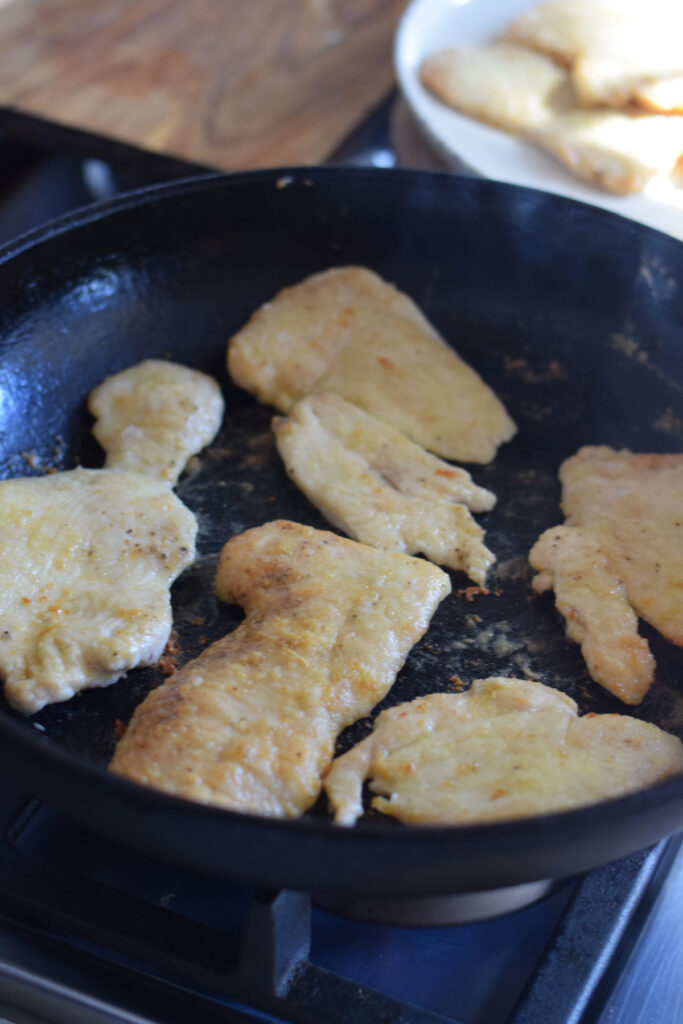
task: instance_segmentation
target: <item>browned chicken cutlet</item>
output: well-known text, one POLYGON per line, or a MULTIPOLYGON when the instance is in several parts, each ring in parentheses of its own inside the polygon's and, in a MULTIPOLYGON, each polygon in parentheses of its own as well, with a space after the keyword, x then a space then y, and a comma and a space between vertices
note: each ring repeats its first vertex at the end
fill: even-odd
POLYGON ((680 35, 683 23, 680 5, 674 0, 656 0, 649 3, 599 2, 595 0, 555 0, 530 8, 514 20, 507 32, 508 39, 533 48, 569 66, 580 106, 629 108, 632 104, 667 114, 674 114, 683 110, 683 59, 680 46, 680 35))
POLYGON ((105 468, 134 471, 175 485, 188 460, 213 440, 220 426, 224 410, 224 403, 218 383, 208 375, 183 365, 164 360, 147 359, 107 378, 92 391, 88 398, 88 408, 97 421, 92 432, 107 454, 105 468))
POLYGON ((545 531, 534 546, 529 556, 530 563, 538 572, 531 583, 538 594, 550 589, 554 589, 556 606, 565 619, 567 635, 580 645, 591 677, 627 704, 639 704, 654 680, 655 663, 646 640, 639 635, 637 617, 628 601, 623 583, 608 561, 596 537, 581 528, 566 526, 557 526, 545 531))
POLYGON ((282 291, 253 314, 248 323, 229 341, 228 366, 234 382, 286 414, 303 397, 315 391, 333 391, 442 457, 485 464, 493 459, 499 445, 512 437, 517 429, 500 401, 474 370, 448 346, 412 300, 370 270, 360 267, 345 267, 326 270, 282 291))
POLYGON ((5 682, 5 696, 12 707, 23 713, 35 713, 48 703, 66 701, 84 688, 110 685, 135 666, 154 664, 161 655, 171 630, 170 584, 194 558, 197 524, 194 516, 164 483, 138 473, 77 469, 66 472, 0 482, 0 516, 3 526, 0 544, 0 672, 5 682))
POLYGON ((683 745, 680 740, 655 726, 624 715, 588 715, 579 719, 577 706, 568 696, 538 682, 501 677, 476 680, 468 692, 434 694, 382 711, 370 736, 335 761, 324 782, 338 825, 352 825, 363 812, 362 789, 364 779, 369 778, 375 809, 411 824, 464 824, 520 818, 578 807, 637 791, 683 771, 683 745))
POLYGON ((582 527, 594 534, 624 583, 629 601, 638 614, 673 643, 683 646, 683 454, 638 454, 625 450, 617 451, 605 446, 587 446, 563 463, 559 473, 562 486, 562 507, 568 526, 582 527))
POLYGON ((587 446, 563 463, 559 473, 562 486, 562 508, 567 518, 564 526, 545 531, 530 553, 530 563, 539 573, 532 582, 537 592, 554 588, 557 606, 567 620, 567 633, 581 644, 592 677, 627 703, 638 704, 654 679, 654 662, 646 640, 638 635, 636 613, 676 644, 683 645, 683 454, 636 454, 603 446, 587 446))
POLYGON ((470 509, 487 510, 494 506, 495 495, 476 485, 466 470, 441 461, 392 428, 330 391, 300 400, 287 418, 275 417, 272 424, 278 448, 290 476, 332 524, 356 540, 384 550, 423 554, 435 563, 466 572, 476 583, 483 585, 494 556, 483 543, 484 532, 471 516, 470 509))
POLYGON ((316 800, 340 730, 369 711, 387 693, 413 644, 423 635, 440 600, 450 592, 449 576, 427 562, 400 554, 381 552, 327 532, 283 520, 249 530, 227 542, 217 570, 216 591, 220 599, 244 606, 246 621, 154 690, 137 709, 116 750, 110 769, 138 782, 200 802, 275 817, 298 817, 316 800))

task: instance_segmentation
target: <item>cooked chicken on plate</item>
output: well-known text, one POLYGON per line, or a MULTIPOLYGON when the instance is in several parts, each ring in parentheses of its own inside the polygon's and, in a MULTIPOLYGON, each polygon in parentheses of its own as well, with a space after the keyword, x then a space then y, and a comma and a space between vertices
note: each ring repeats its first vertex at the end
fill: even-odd
POLYGON ((332 392, 311 395, 297 403, 287 418, 277 417, 273 422, 277 445, 290 476, 331 523, 355 539, 382 550, 421 553, 435 563, 467 572, 476 583, 483 584, 494 555, 483 545, 484 532, 472 518, 468 506, 480 512, 494 507, 494 494, 475 485, 467 471, 451 465, 430 454, 395 430, 332 392))
POLYGON ((534 140, 557 158, 579 177, 619 194, 639 192, 656 176, 672 177, 683 151, 683 117, 669 117, 662 115, 601 110, 577 110, 561 115, 540 128, 534 135, 534 140))
POLYGON ((654 676, 654 663, 646 641, 637 634, 635 612, 675 643, 683 646, 683 454, 636 454, 603 446, 587 446, 562 464, 560 474, 565 525, 545 532, 530 552, 531 565, 540 572, 532 583, 538 592, 554 587, 558 609, 566 617, 568 635, 580 642, 592 677, 627 703, 639 703, 654 676))
POLYGON ((625 46, 627 51, 631 51, 638 38, 633 36, 636 24, 627 4, 619 1, 602 3, 597 0, 553 0, 531 7, 517 16, 509 25, 505 34, 507 39, 523 44, 552 57, 569 67, 576 58, 586 53, 612 54, 625 46))
POLYGON ((413 644, 423 635, 438 604, 451 591, 447 575, 424 560, 384 552, 299 524, 277 520, 232 538, 221 552, 215 590, 220 599, 245 607, 245 621, 154 690, 137 709, 116 749, 111 769, 140 783, 197 801, 274 817, 298 817, 314 802, 321 788, 321 777, 333 757, 335 738, 344 727, 365 714, 387 693, 413 644))
POLYGON ((493 459, 499 445, 513 436, 516 429, 500 401, 472 368, 449 347, 410 299, 371 271, 358 266, 328 269, 284 290, 256 311, 246 325, 229 341, 228 366, 234 382, 283 412, 289 412, 296 402, 313 391, 332 390, 431 451, 449 459, 485 463, 493 459))
POLYGON ((92 431, 107 454, 105 468, 140 472, 175 485, 190 456, 200 451, 213 440, 220 426, 224 409, 224 403, 218 383, 210 376, 185 366, 163 360, 148 359, 107 378, 89 394, 89 410, 97 420, 92 431))
POLYGON ((419 69, 421 82, 444 103, 467 115, 541 146, 579 177, 616 194, 641 193, 654 178, 677 181, 683 148, 683 103, 683 60, 680 43, 683 27, 683 12, 667 0, 645 5, 591 0, 557 0, 531 8, 512 22, 503 39, 476 46, 453 46, 426 56, 419 69))
POLYGON ((570 74, 548 57, 509 43, 495 43, 488 46, 450 48, 429 56, 422 64, 419 74, 424 85, 452 107, 467 115, 538 144, 558 159, 576 175, 613 192, 623 194, 641 191, 657 175, 672 176, 683 151, 683 119, 632 110, 578 109, 570 74))
POLYGON ((34 713, 48 703, 67 700, 83 688, 110 684, 135 666, 155 664, 165 647, 171 628, 170 584, 193 559, 197 520, 164 483, 136 473, 77 469, 38 478, 11 479, 0 483, 0 515, 3 525, 0 547, 0 672, 5 682, 5 696, 12 707, 23 713, 34 713))
POLYGON ((544 125, 549 119, 573 106, 573 94, 567 71, 547 57, 511 43, 497 42, 487 46, 452 47, 432 54, 421 63, 419 74, 422 83, 442 100, 463 113, 506 131, 523 136, 544 125))
POLYGON ((637 617, 628 601, 623 583, 603 552, 597 538, 589 532, 578 527, 560 526, 545 531, 530 552, 529 561, 538 574, 531 582, 538 593, 554 589, 556 606, 565 619, 567 635, 580 644, 591 677, 625 703, 638 705, 654 680, 655 663, 646 640, 639 635, 637 617))
POLYGON ((520 818, 578 807, 635 792, 683 771, 683 744, 675 737, 653 725, 619 714, 577 716, 577 706, 569 697, 541 683, 511 678, 497 677, 475 681, 469 691, 459 694, 438 693, 382 711, 370 736, 333 762, 324 784, 338 825, 352 825, 363 812, 362 789, 364 780, 369 777, 374 809, 410 824, 452 825, 520 818))
POLYGON ((582 105, 624 107, 632 103, 665 113, 673 113, 683 108, 683 59, 680 46, 683 17, 676 0, 657 0, 647 3, 632 3, 616 0, 601 3, 594 0, 555 0, 534 7, 520 15, 508 28, 507 38, 549 55, 571 68, 573 83, 582 105))

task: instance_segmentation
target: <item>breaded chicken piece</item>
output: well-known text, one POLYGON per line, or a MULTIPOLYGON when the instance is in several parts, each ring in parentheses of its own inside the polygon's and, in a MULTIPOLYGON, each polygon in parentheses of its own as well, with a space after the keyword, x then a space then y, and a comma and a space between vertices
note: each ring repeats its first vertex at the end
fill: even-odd
POLYGON ((530 47, 561 62, 571 69, 572 81, 580 103, 585 106, 608 106, 622 108, 634 103, 662 113, 673 113, 683 105, 680 76, 683 70, 680 42, 683 25, 682 13, 675 2, 626 4, 622 2, 600 3, 589 0, 557 0, 531 8, 514 20, 505 35, 509 41, 530 47))
POLYGON ((540 683, 511 678, 496 677, 475 681, 468 692, 457 694, 435 694, 385 710, 379 716, 372 734, 333 763, 324 783, 338 825, 352 825, 362 813, 362 785, 370 777, 374 808, 410 824, 453 825, 516 819, 574 808, 618 797, 647 787, 683 771, 683 743, 653 725, 622 715, 589 715, 578 719, 576 705, 569 697, 540 683))
POLYGON ((228 365, 233 381, 280 411, 288 413, 298 400, 314 391, 332 390, 420 444, 446 458, 485 463, 493 459, 499 445, 513 436, 516 429, 499 400, 475 372, 443 340, 410 299, 369 270, 358 266, 326 270, 278 293, 273 300, 262 306, 229 342, 228 365))
POLYGON ((654 112, 683 115, 683 72, 673 72, 639 82, 634 91, 634 100, 639 106, 654 112))
POLYGON ((671 177, 678 161, 683 153, 683 118, 652 114, 601 110, 575 110, 558 116, 532 134, 531 138, 565 165, 577 176, 616 194, 640 193, 655 176, 671 177))
POLYGON ((190 457, 200 451, 213 440, 220 427, 224 410, 224 403, 218 383, 210 376, 185 366, 163 360, 148 359, 108 378, 89 394, 88 409, 97 420, 92 431, 107 454, 105 468, 134 471, 175 484, 190 457))
POLYGON ((660 110, 666 93, 671 95, 674 110, 680 98, 676 96, 678 78, 669 71, 660 81, 644 74, 642 63, 629 64, 628 52, 615 45, 611 34, 615 18, 625 39, 628 25, 630 44, 639 37, 628 15, 590 2, 560 1, 533 9, 512 24, 508 34, 510 40, 481 47, 458 47, 431 55, 423 63, 419 72, 423 83, 451 106, 470 116, 539 144, 579 177, 619 195, 642 191, 653 176, 671 176, 683 149, 683 120, 635 110, 581 110, 576 100, 587 106, 627 106, 640 97, 648 110, 660 110))
POLYGON ((557 114, 571 108, 575 101, 568 73, 552 59, 519 46, 504 42, 478 47, 455 47, 432 54, 423 61, 419 72, 422 83, 448 105, 471 117, 522 137, 539 128, 557 114))
POLYGON ((628 108, 633 105, 651 112, 670 115, 683 113, 683 73, 680 69, 681 59, 679 55, 673 67, 656 72, 657 60, 650 61, 650 69, 641 61, 632 62, 616 59, 606 59, 585 57, 577 59, 572 67, 571 81, 580 104, 585 107, 597 107, 628 108))
POLYGON ((587 446, 563 463, 559 473, 562 486, 562 508, 568 526, 580 527, 594 536, 617 574, 623 581, 628 599, 637 613, 674 644, 683 645, 683 454, 635 454, 627 450, 617 451, 605 446, 587 446))
POLYGON ((531 48, 568 66, 581 56, 627 56, 635 53, 649 35, 652 18, 639 16, 636 8, 620 1, 603 3, 593 0, 552 0, 531 7, 516 17, 506 29, 505 38, 513 43, 531 48))
POLYGON ((628 601, 623 583, 604 554, 598 541, 592 533, 577 527, 557 526, 544 532, 530 552, 529 562, 540 573, 532 579, 532 587, 539 593, 553 588, 557 608, 566 620, 567 635, 580 645, 591 677, 611 693, 626 703, 634 705, 640 703, 654 679, 655 663, 646 640, 638 634, 638 620, 628 601))
POLYGON ((5 696, 13 709, 31 714, 51 702, 64 701, 86 687, 109 685, 135 666, 155 664, 163 650, 171 630, 170 584, 193 559, 197 524, 194 516, 165 484, 136 473, 78 469, 37 478, 21 478, 0 482, 0 516, 3 525, 0 543, 0 672, 5 682, 5 696))
POLYGON ((290 477, 334 526, 361 542, 383 550, 425 554, 432 562, 467 572, 475 582, 483 585, 488 568, 496 559, 483 543, 484 531, 474 522, 467 505, 481 511, 494 507, 494 494, 475 485, 467 471, 443 462, 369 414, 330 391, 300 400, 287 418, 275 417, 273 424, 277 445, 290 477))
POLYGON ((138 707, 116 750, 110 769, 140 783, 200 802, 275 817, 298 817, 316 800, 340 730, 366 713, 387 693, 408 652, 425 631, 438 604, 451 590, 447 575, 425 561, 398 554, 385 554, 322 530, 278 520, 231 538, 221 552, 215 590, 220 599, 242 605, 247 617, 240 626, 173 675, 138 707))

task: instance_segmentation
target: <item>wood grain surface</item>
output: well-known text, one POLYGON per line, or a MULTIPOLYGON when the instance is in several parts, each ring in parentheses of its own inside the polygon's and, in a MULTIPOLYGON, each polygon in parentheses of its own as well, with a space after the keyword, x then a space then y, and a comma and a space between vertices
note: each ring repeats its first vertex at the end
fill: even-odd
POLYGON ((89 0, 0 0, 0 106, 101 134, 151 150, 224 170, 320 162, 391 89, 393 78, 391 50, 395 28, 407 0, 89 0))

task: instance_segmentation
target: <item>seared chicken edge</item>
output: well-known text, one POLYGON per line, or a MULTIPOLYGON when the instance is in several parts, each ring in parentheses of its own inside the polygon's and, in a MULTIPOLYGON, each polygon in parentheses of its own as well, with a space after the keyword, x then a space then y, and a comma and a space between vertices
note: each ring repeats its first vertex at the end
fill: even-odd
POLYGON ((88 402, 89 410, 96 419, 92 432, 107 454, 105 468, 140 472, 174 486, 190 457, 200 451, 213 440, 220 427, 224 410, 224 402, 218 383, 210 376, 185 366, 163 360, 148 359, 107 378, 90 393, 88 402))
POLYGON ((423 554, 435 563, 466 572, 476 583, 483 585, 489 568, 496 558, 483 543, 484 532, 473 519, 467 506, 481 510, 493 507, 495 495, 475 485, 467 471, 445 463, 367 413, 333 393, 314 394, 296 404, 287 418, 274 418, 273 425, 277 445, 290 477, 331 523, 355 539, 382 550, 423 554))
POLYGON ((516 819, 574 808, 631 793, 683 772, 683 744, 675 737, 653 725, 619 714, 577 716, 577 706, 568 696, 540 683, 504 677, 476 680, 465 694, 437 693, 382 711, 370 736, 334 761, 323 783, 338 825, 353 825, 363 812, 362 789, 364 780, 369 777, 374 809, 410 824, 455 825, 516 819))
POLYGON ((163 650, 171 629, 170 583, 193 561, 197 528, 195 517, 163 483, 135 473, 80 469, 41 477, 12 479, 0 483, 0 515, 3 524, 0 564, 0 672, 5 682, 5 697, 15 710, 27 714, 36 712, 46 704, 67 699, 86 687, 109 685, 134 667, 156 663, 163 650))
POLYGON ((314 802, 321 788, 321 776, 332 759, 335 739, 344 727, 370 711, 388 692, 411 647, 422 637, 439 602, 450 592, 449 576, 422 559, 382 552, 321 530, 278 520, 232 538, 221 552, 215 590, 220 599, 244 606, 245 621, 150 693, 136 710, 114 754, 110 769, 143 784, 200 802, 275 817, 298 817, 314 802))

